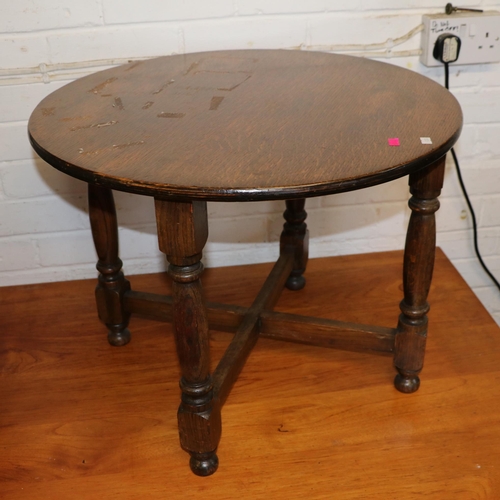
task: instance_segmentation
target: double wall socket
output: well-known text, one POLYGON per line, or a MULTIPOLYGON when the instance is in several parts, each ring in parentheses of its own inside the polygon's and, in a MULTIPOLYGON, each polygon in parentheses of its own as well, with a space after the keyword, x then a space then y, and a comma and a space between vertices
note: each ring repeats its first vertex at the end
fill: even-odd
POLYGON ((451 64, 455 65, 500 62, 500 11, 486 11, 481 13, 463 12, 456 12, 449 15, 444 14, 424 15, 423 20, 424 29, 422 33, 422 53, 419 60, 426 66, 439 66, 443 64, 433 57, 434 46, 437 39, 441 34, 448 33, 458 36, 461 41, 461 48, 458 60, 451 64))

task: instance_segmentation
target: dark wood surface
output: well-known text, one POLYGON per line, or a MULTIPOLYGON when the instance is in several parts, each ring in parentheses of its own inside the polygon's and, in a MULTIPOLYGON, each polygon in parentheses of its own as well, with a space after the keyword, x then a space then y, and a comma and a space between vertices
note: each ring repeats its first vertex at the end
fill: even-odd
MULTIPOLYGON (((260 329, 260 337, 345 350, 351 350, 356 352, 387 353, 393 353, 396 329, 392 328, 361 324, 273 311, 263 311, 260 315, 261 322, 260 329)), ((173 297, 144 292, 128 291, 124 298, 125 308, 133 314, 138 314, 144 317, 172 323, 173 311, 173 297)), ((235 305, 206 302, 207 312, 210 325, 216 330, 234 333, 239 327, 248 311, 246 307, 235 305)))
POLYGON ((158 196, 174 196, 180 199, 243 200, 298 197, 339 192, 384 182, 425 166, 445 154, 459 136, 462 122, 460 107, 454 97, 438 84, 414 72, 391 65, 361 58, 312 52, 265 50, 211 52, 173 56, 134 63, 96 73, 71 83, 44 99, 34 111, 29 122, 30 137, 35 150, 49 163, 75 177, 117 189, 158 196), (388 138, 399 138, 400 146, 388 146, 388 138), (422 144, 419 137, 431 137, 433 145, 422 144))
MULTIPOLYGON (((130 323, 132 342, 121 348, 110 347, 96 316, 93 294, 95 280, 0 288, 0 496, 2 500, 189 499, 317 499, 496 500, 500 489, 500 385, 500 330, 448 260, 438 251, 430 297, 430 330, 420 391, 410 395, 401 394, 392 387, 393 369, 390 356, 375 356, 259 339, 223 409, 224 434, 219 450, 222 459, 218 473, 208 478, 195 477, 186 465, 186 454, 180 448, 176 421, 179 371, 172 326, 133 316, 130 323)), ((284 291, 276 308, 279 312, 394 326, 403 292, 401 277, 402 252, 385 253, 309 260, 304 291, 284 291)), ((202 279, 209 301, 250 306, 273 264, 207 270, 202 279)), ((129 276, 133 288, 155 293, 169 293, 170 286, 164 274, 129 276)), ((213 332, 211 338, 213 368, 232 338, 232 334, 213 332)))
POLYGON ((190 467, 196 475, 206 476, 212 474, 217 470, 218 462, 216 451, 221 435, 220 405, 214 404, 214 393, 210 365, 209 327, 205 303, 200 278, 204 268, 201 262, 202 251, 208 236, 207 204, 203 201, 189 202, 175 202, 155 199, 155 204, 160 250, 165 253, 169 264, 168 273, 172 280, 172 297, 173 303, 172 318, 178 357, 181 369, 180 387, 182 392, 178 414, 179 434, 182 448, 190 453, 190 467))
POLYGON ((395 386, 402 392, 409 393, 417 391, 420 383, 418 375, 423 367, 427 334, 429 305, 427 299, 431 284, 435 257, 436 235, 435 213, 440 205, 438 200, 443 184, 445 165, 445 156, 427 168, 410 174, 409 178, 411 197, 408 204, 412 212, 409 223, 406 237, 403 272, 404 298, 400 304, 401 314, 398 323, 398 330, 395 342, 395 350, 394 363, 398 373, 395 379, 395 386))
POLYGON ((101 320, 108 328, 108 339, 111 344, 117 346, 122 346, 130 341, 130 333, 127 328, 130 315, 122 307, 124 293, 130 290, 130 283, 126 280, 122 271, 122 262, 118 255, 119 246, 117 221, 113 195, 111 190, 94 184, 88 184, 88 194, 89 216, 93 239, 97 254, 99 259, 96 266, 99 272, 98 283, 95 291, 98 313, 101 320))

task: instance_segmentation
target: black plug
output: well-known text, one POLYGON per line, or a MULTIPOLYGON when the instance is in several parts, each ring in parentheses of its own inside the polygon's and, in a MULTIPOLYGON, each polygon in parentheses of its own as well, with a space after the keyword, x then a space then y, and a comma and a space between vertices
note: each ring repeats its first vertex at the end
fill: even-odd
POLYGON ((448 33, 444 33, 439 36, 436 41, 434 46, 433 55, 434 58, 439 61, 446 64, 455 62, 458 59, 461 45, 461 41, 459 37, 455 35, 448 33))

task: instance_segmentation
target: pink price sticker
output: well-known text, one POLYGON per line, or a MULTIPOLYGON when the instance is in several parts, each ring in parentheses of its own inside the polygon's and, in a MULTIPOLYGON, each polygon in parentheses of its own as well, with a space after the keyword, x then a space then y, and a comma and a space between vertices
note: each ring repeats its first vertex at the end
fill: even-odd
POLYGON ((389 146, 400 146, 400 143, 399 138, 388 138, 388 142, 389 146))

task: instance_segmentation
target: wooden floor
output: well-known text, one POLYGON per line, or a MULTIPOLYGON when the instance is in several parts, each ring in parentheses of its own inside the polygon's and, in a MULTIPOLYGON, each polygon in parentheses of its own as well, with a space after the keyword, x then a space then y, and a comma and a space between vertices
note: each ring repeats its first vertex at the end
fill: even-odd
MULTIPOLYGON (((336 351, 260 339, 223 409, 223 435, 219 450, 220 468, 214 476, 199 479, 189 471, 187 454, 179 449, 176 422, 178 396, 178 369, 170 325, 136 317, 131 320, 132 342, 122 349, 109 346, 93 305, 94 280, 0 288, 0 499, 218 499, 500 499, 500 331, 444 255, 438 251, 431 302, 428 348, 420 391, 410 396, 399 393, 392 386, 394 372, 390 356, 336 351)), ((401 252, 310 260, 306 289, 298 292, 284 291, 276 310, 395 327, 401 293, 401 252)), ((203 281, 208 299, 249 305, 271 266, 267 265, 207 270, 203 281)), ((169 288, 165 275, 131 276, 133 289, 161 293, 169 288)), ((212 344, 214 365, 232 336, 214 331, 212 344)))

